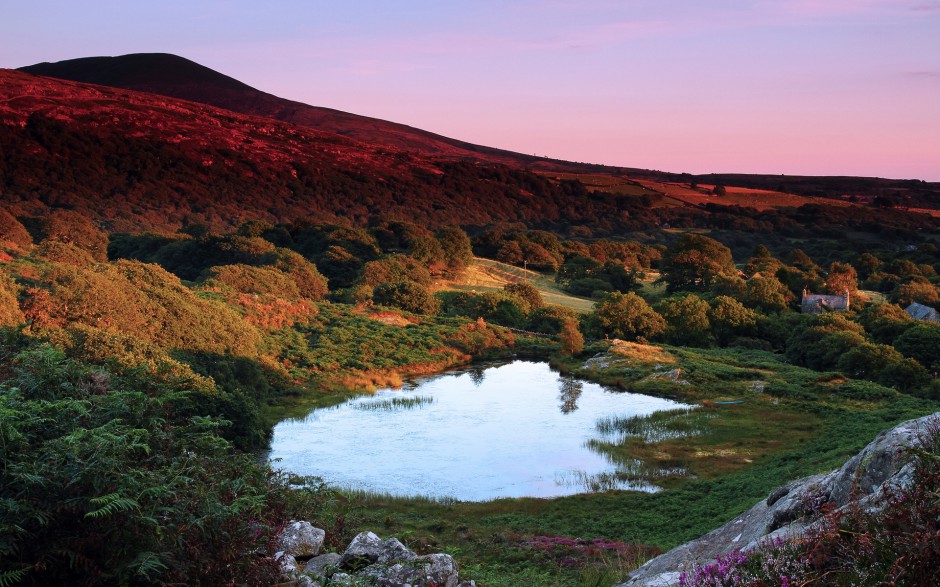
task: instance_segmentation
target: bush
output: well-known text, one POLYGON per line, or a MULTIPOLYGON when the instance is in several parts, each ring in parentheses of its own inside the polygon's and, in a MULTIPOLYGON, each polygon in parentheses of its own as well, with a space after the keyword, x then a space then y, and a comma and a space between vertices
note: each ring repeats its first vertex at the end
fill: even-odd
POLYGON ((35 224, 39 241, 54 241, 71 244, 86 251, 97 261, 103 261, 107 259, 108 238, 102 231, 98 230, 88 218, 77 212, 69 210, 54 210, 48 215, 37 220, 35 224))
POLYGON ((710 307, 708 303, 696 295, 689 294, 683 296, 675 297, 664 300, 658 305, 657 309, 667 323, 666 338, 671 344, 701 346, 708 346, 711 342, 709 313, 710 307))
POLYGON ((177 277, 154 265, 122 260, 111 265, 83 268, 60 264, 50 266, 38 281, 42 288, 28 290, 24 310, 37 325, 54 328, 76 323, 137 337, 167 349, 183 349, 251 356, 256 356, 260 335, 233 310, 221 303, 200 298, 181 283, 177 277))
POLYGON ((373 300, 376 304, 395 307, 417 314, 434 315, 440 311, 440 303, 429 291, 426 287, 414 282, 406 281, 399 282, 382 284, 375 289, 373 300))
POLYGON ((24 322, 25 318, 18 304, 17 298, 14 292, 13 285, 2 275, 0 275, 0 327, 5 326, 16 326, 24 322))
POLYGON ((32 238, 26 228, 9 212, 5 208, 0 208, 0 241, 6 241, 23 248, 28 247, 33 244, 32 238))
POLYGON ((932 371, 940 370, 940 330, 940 326, 924 324, 917 324, 907 330, 895 340, 894 347, 903 354, 916 360, 932 371))
POLYGON ((276 269, 238 264, 213 267, 205 271, 201 279, 203 287, 207 289, 218 289, 250 294, 267 294, 290 299, 296 299, 300 297, 300 291, 295 282, 291 277, 276 269))
POLYGON ((633 293, 624 294, 616 292, 596 304, 593 319, 601 335, 635 341, 638 337, 653 338, 664 333, 666 328, 666 321, 650 307, 644 299, 633 293))

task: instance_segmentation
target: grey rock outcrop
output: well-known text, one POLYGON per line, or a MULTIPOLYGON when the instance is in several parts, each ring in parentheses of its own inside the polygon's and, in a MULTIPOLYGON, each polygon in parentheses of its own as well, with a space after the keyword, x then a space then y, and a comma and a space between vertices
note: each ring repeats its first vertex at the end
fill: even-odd
POLYGON ((817 520, 821 506, 827 503, 844 508, 854 496, 862 507, 876 511, 883 508, 887 496, 893 488, 904 488, 910 485, 913 469, 906 457, 906 449, 916 445, 929 420, 940 417, 939 413, 903 423, 890 430, 880 433, 873 441, 836 471, 804 478, 773 490, 768 497, 728 523, 700 538, 682 545, 649 561, 628 576, 627 580, 614 587, 663 587, 677 585, 681 572, 712 561, 719 555, 736 550, 747 550, 766 540, 799 536, 817 520))
MULTIPOLYGON (((325 553, 311 558, 309 554, 295 554, 291 551, 278 551, 274 557, 280 562, 285 581, 293 585, 308 587, 360 586, 381 587, 476 587, 473 581, 460 582, 457 564, 449 554, 434 554, 419 556, 395 538, 383 539, 371 532, 362 532, 356 536, 342 553, 325 553)), ((313 535, 326 535, 321 529, 313 535)), ((293 522, 286 531, 293 531, 293 522)), ((284 546, 286 542, 280 541, 279 545, 284 546)))
POLYGON ((278 550, 292 555, 296 557, 308 557, 317 555, 322 547, 325 537, 325 531, 315 527, 307 521, 290 521, 278 537, 278 550))

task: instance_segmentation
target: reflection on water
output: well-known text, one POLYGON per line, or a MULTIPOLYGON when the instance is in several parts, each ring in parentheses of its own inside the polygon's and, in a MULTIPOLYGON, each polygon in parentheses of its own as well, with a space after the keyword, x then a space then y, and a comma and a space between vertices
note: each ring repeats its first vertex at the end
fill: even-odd
POLYGON ((578 409, 577 402, 583 391, 583 386, 582 381, 570 376, 565 376, 561 378, 560 394, 561 404, 560 410, 564 414, 568 414, 578 409))
POLYGON ((597 445, 597 420, 607 417, 626 419, 684 406, 673 401, 636 394, 609 391, 598 385, 557 374, 544 363, 517 361, 509 364, 468 370, 418 380, 402 390, 381 390, 373 395, 355 398, 331 409, 315 410, 307 418, 281 421, 274 429, 270 458, 279 460, 277 466, 296 473, 318 476, 341 488, 408 496, 421 495, 479 501, 501 497, 549 497, 617 488, 656 490, 643 475, 643 466, 614 462, 597 445))
POLYGON ((485 368, 477 366, 469 369, 467 371, 469 377, 474 386, 478 387, 484 382, 485 378, 485 368))

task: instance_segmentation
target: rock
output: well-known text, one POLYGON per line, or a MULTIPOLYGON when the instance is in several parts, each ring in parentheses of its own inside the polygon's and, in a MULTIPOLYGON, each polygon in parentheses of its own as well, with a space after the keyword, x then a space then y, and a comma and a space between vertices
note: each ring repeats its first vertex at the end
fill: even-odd
POLYGON ((416 559, 417 555, 403 544, 396 538, 392 537, 382 542, 382 548, 377 561, 381 563, 396 561, 410 561, 416 559))
POLYGON ((325 578, 340 567, 341 555, 337 553, 326 553, 310 559, 305 565, 303 570, 304 574, 320 578, 321 577, 325 578))
POLYGON ((371 532, 360 532, 352 541, 342 555, 340 564, 341 568, 349 570, 358 570, 378 561, 378 559, 382 551, 383 542, 378 536, 371 532))
POLYGON ((300 575, 295 581, 296 587, 321 587, 320 583, 314 581, 311 577, 304 575, 300 575))
POLYGON ((442 587, 456 587, 458 580, 457 568, 454 559, 449 554, 433 554, 425 556, 418 557, 418 561, 427 561, 425 568, 425 572, 427 580, 429 586, 442 587))
POLYGON ((330 583, 331 587, 354 587, 355 582, 352 576, 346 573, 335 573, 330 579, 330 583))
POLYGON ((315 527, 305 521, 290 521, 278 537, 278 549, 297 557, 308 557, 317 555, 322 547, 325 537, 325 531, 315 527))
POLYGON ((714 561, 717 556, 736 549, 747 550, 768 539, 799 537, 816 520, 823 505, 830 502, 838 508, 846 506, 854 495, 862 506, 873 512, 881 510, 891 489, 909 487, 912 480, 913 468, 905 459, 905 449, 915 445, 919 434, 925 429, 928 420, 938 417, 940 413, 903 423, 888 431, 880 433, 873 441, 836 471, 800 479, 772 491, 767 498, 723 526, 697 539, 682 545, 649 561, 629 575, 626 581, 614 587, 661 587, 677 585, 680 572, 714 561))
POLYGON ((297 562, 294 556, 279 550, 274 556, 275 560, 279 562, 281 567, 282 573, 286 575, 292 575, 298 570, 297 562))

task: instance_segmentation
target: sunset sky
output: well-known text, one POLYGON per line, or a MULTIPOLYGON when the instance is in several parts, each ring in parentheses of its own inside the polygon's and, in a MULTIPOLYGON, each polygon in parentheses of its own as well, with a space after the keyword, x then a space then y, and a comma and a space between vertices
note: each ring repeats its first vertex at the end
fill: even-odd
POLYGON ((471 142, 564 159, 692 173, 731 172, 882 176, 940 181, 940 0, 570 0, 226 1, 162 0, 153 2, 36 0, 4 3, 0 19, 0 68, 89 56, 162 51, 184 56, 270 93, 312 104, 400 122, 471 142))

